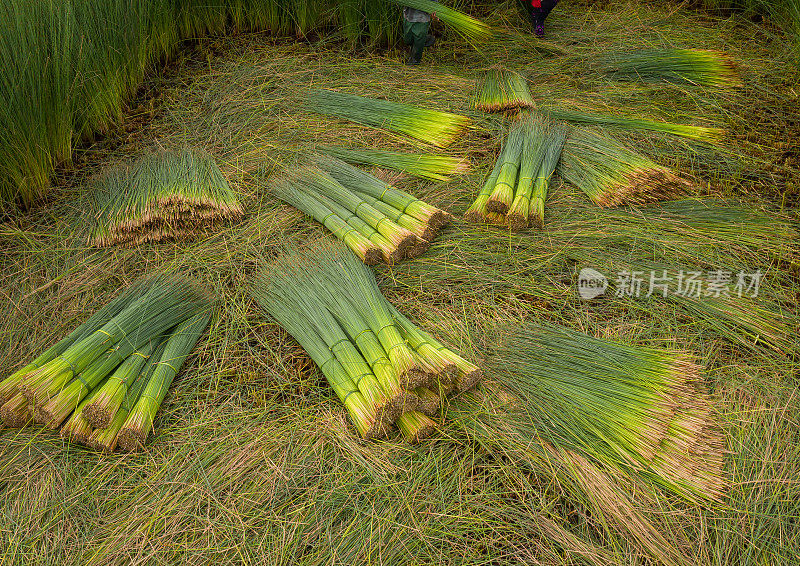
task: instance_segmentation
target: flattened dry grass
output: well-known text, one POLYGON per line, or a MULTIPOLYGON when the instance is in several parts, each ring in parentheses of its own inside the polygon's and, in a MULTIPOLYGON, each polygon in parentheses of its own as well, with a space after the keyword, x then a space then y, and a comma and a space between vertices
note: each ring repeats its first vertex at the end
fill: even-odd
MULTIPOLYGON (((267 179, 300 151, 324 144, 421 151, 406 140, 302 111, 300 92, 308 88, 336 88, 468 115, 473 84, 485 61, 464 44, 448 40, 433 48, 428 68, 403 67, 401 52, 366 55, 330 49, 332 43, 279 43, 255 34, 201 43, 149 86, 159 94, 126 119, 129 132, 109 135, 75 157, 84 167, 60 179, 55 202, 5 223, 0 231, 0 371, 6 373, 77 324, 145 270, 171 266, 208 281, 222 298, 221 312, 176 381, 155 423, 156 435, 140 455, 100 456, 36 429, 0 431, 0 562, 12 564, 206 563, 647 564, 793 563, 799 554, 797 352, 750 348, 671 303, 612 299, 586 304, 575 296, 575 269, 582 260, 600 269, 617 267, 606 249, 618 250, 626 261, 646 260, 706 268, 770 266, 765 303, 796 311, 797 281, 786 237, 753 230, 751 240, 682 230, 680 224, 635 210, 598 210, 573 188, 554 181, 543 232, 517 234, 455 222, 422 258, 378 272, 388 299, 417 323, 473 360, 492 348, 494 324, 541 318, 599 337, 693 352, 700 358, 728 440, 729 498, 720 506, 700 507, 679 500, 641 480, 616 474, 576 453, 548 449, 531 429, 506 417, 509 396, 491 375, 480 391, 452 402, 434 439, 415 448, 394 439, 379 443, 361 443, 314 366, 285 332, 258 316, 242 285, 260 257, 276 254, 283 236, 321 235, 324 231, 264 191, 267 179), (156 141, 166 149, 192 145, 210 152, 244 200, 246 219, 191 243, 151 245, 122 250, 86 250, 77 234, 90 177, 105 166, 142 153, 156 141)), ((709 122, 729 131, 723 149, 702 148, 644 133, 632 133, 627 140, 656 161, 694 177, 711 196, 739 196, 756 209, 767 196, 771 212, 796 200, 797 158, 792 143, 793 84, 780 59, 781 40, 749 25, 631 3, 591 9, 563 1, 549 21, 547 42, 509 34, 486 47, 485 55, 528 77, 534 100, 570 100, 574 107, 599 112, 625 104, 633 114, 688 123, 709 122), (611 84, 580 70, 599 44, 618 49, 633 38, 641 46, 696 46, 725 50, 744 67, 742 91, 721 94, 671 86, 611 84)), ((500 119, 472 114, 478 126, 443 154, 471 158, 473 171, 444 184, 401 177, 398 186, 457 215, 467 209, 496 156, 500 119)), ((491 23, 517 25, 516 6, 492 13, 491 23)))

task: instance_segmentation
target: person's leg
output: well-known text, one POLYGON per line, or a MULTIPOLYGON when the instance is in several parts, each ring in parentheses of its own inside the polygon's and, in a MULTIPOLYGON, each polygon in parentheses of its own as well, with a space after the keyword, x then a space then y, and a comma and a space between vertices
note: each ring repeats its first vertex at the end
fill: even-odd
POLYGON ((541 7, 532 9, 532 16, 535 34, 539 37, 544 37, 544 24, 545 20, 559 0, 541 0, 541 7))
POLYGON ((413 32, 412 34, 413 27, 413 23, 408 21, 403 17, 402 24, 403 40, 406 45, 413 45, 414 41, 413 32))
POLYGON ((557 4, 559 0, 541 0, 541 19, 542 25, 552 10, 557 4))
POLYGON ((412 40, 411 45, 411 50, 408 62, 410 64, 419 64, 422 59, 422 55, 428 42, 428 32, 430 28, 430 22, 416 22, 411 24, 411 29, 409 33, 412 40))

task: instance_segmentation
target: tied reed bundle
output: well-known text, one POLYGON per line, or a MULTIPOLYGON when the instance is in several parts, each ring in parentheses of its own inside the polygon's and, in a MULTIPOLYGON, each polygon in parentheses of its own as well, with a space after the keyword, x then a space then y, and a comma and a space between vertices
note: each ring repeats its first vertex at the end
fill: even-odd
POLYGON ((125 451, 134 451, 143 446, 152 428, 155 417, 173 380, 178 373, 186 358, 190 354, 210 320, 211 313, 207 310, 198 313, 176 326, 167 339, 160 359, 155 363, 152 373, 140 393, 138 400, 129 413, 117 436, 118 445, 125 451))
POLYGON ((724 53, 712 50, 668 48, 666 49, 644 49, 629 51, 619 51, 611 53, 600 62, 600 68, 611 77, 617 80, 626 80, 648 82, 668 82, 676 84, 688 84, 706 87, 725 88, 741 87, 742 83, 730 58, 724 53))
POLYGON ((88 242, 95 246, 136 245, 146 242, 185 238, 222 221, 240 218, 244 213, 236 195, 211 155, 196 149, 185 149, 148 154, 129 166, 117 166, 104 173, 97 182, 96 193, 98 211, 95 216, 95 225, 88 242))
POLYGON ((412 154, 403 152, 371 149, 349 149, 337 147, 324 147, 320 150, 326 154, 352 164, 359 165, 368 165, 400 171, 417 177, 439 181, 448 181, 452 175, 469 172, 469 163, 464 159, 441 155, 429 154, 412 154))
POLYGON ((607 341, 549 324, 528 324, 512 333, 501 345, 494 360, 498 372, 504 372, 506 385, 521 400, 520 407, 537 426, 543 439, 556 445, 583 453, 596 461, 639 473, 690 499, 720 499, 726 486, 722 470, 724 446, 721 431, 713 419, 710 399, 703 389, 699 366, 680 353, 607 341))
POLYGON ((518 73, 508 70, 496 68, 488 70, 483 77, 472 107, 485 112, 495 112, 533 107, 535 104, 527 83, 526 79, 518 73))
POLYGON ((520 230, 529 227, 531 215, 536 226, 542 227, 544 219, 544 206, 551 178, 560 159, 566 134, 564 126, 555 124, 545 117, 537 114, 526 114, 512 127, 496 164, 474 202, 465 214, 466 220, 474 222, 486 222, 509 227, 513 230, 520 230))
POLYGON ((349 120, 357 123, 406 135, 438 147, 446 147, 454 142, 470 124, 469 117, 434 110, 418 108, 410 105, 328 90, 316 90, 309 94, 306 106, 309 111, 349 120))
POLYGON ((299 167, 272 183, 271 187, 276 196, 308 214, 328 228, 368 265, 384 262, 390 264, 418 256, 426 250, 442 226, 450 220, 450 215, 417 199, 346 163, 330 156, 317 155, 311 157, 309 165, 299 167))
POLYGON ((600 206, 607 207, 625 204, 639 204, 674 198, 689 192, 693 185, 680 178, 667 168, 659 165, 606 134, 602 134, 583 128, 574 128, 568 136, 558 171, 562 178, 582 190, 592 201, 600 206))
MULTIPOLYGON (((194 282, 170 276, 155 276, 134 285, 104 307, 66 338, 38 357, 35 361, 2 382, 4 398, 0 413, 6 426, 21 427, 33 421, 53 429, 61 428, 62 436, 76 442, 87 443, 96 429, 113 425, 122 405, 129 406, 130 394, 136 387, 150 356, 164 335, 172 337, 185 321, 203 320, 208 323, 211 301, 207 291, 194 282)), ((109 444, 115 443, 115 434, 104 439, 109 444)), ((180 368, 178 360, 170 365, 180 368)))
POLYGON ((443 395, 473 387, 481 377, 480 370, 447 348, 399 314, 382 295, 370 270, 338 243, 319 241, 301 250, 290 250, 277 260, 262 267, 250 290, 252 296, 275 320, 297 340, 317 365, 346 408, 359 434, 365 438, 385 437, 395 423, 409 442, 417 442, 435 431, 435 423, 427 415, 437 414, 443 395))

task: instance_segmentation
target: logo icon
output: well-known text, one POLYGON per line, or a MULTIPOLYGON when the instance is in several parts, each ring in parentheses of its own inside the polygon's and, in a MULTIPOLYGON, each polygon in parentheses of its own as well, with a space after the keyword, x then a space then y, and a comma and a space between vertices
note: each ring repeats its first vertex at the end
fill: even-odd
POLYGON ((580 297, 585 300, 594 299, 604 294, 608 287, 608 280, 605 275, 591 268, 584 268, 579 272, 578 283, 578 292, 580 297))

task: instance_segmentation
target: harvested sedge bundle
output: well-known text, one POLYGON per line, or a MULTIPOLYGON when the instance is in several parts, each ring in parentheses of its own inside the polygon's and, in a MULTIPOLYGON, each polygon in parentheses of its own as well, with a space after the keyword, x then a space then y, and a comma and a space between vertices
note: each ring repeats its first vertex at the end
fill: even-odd
POLYGON ((211 313, 207 310, 198 313, 176 326, 167 340, 162 355, 142 391, 137 402, 129 414, 117 437, 118 444, 124 451, 133 451, 143 446, 152 428, 155 417, 175 376, 179 373, 181 367, 186 358, 193 349, 210 320, 211 313))
MULTIPOLYGON (((489 198, 492 194, 501 170, 502 162, 497 160, 493 169, 487 177, 481 190, 473 203, 465 213, 464 217, 468 221, 477 223, 490 221, 490 214, 486 206, 489 198)), ((505 224, 505 218, 499 215, 502 223, 505 224)))
POLYGON ((719 144, 724 134, 724 129, 663 122, 640 118, 631 118, 601 114, 594 114, 550 108, 546 110, 553 118, 569 122, 591 125, 601 125, 627 129, 651 131, 673 135, 710 144, 719 144))
POLYGON ((546 149, 538 171, 536 175, 535 185, 533 191, 533 197, 530 208, 530 216, 535 227, 542 228, 544 224, 544 210, 550 182, 551 178, 555 171, 561 157, 566 138, 566 127, 558 126, 551 129, 545 144, 546 149))
POLYGON ((521 121, 511 128, 502 149, 499 159, 501 165, 495 186, 487 201, 486 206, 487 211, 505 215, 514 200, 514 190, 516 185, 525 137, 526 129, 521 121))
MULTIPOLYGON (((136 405, 144 388, 149 382, 150 378, 157 367, 166 346, 166 341, 163 341, 148 359, 146 368, 136 379, 132 386, 128 388, 125 397, 110 422, 103 428, 96 428, 91 431, 85 442, 91 448, 102 451, 113 452, 117 446, 118 434, 134 406, 136 405)), ((85 409, 98 400, 101 393, 98 389, 97 395, 93 394, 83 409, 81 416, 91 428, 90 419, 86 418, 85 409)))
POLYGON ((310 93, 306 107, 311 111, 348 120, 365 125, 403 134, 438 147, 446 147, 455 141, 469 124, 471 120, 464 116, 427 109, 422 109, 409 105, 328 90, 317 90, 310 93))
POLYGON ((459 11, 437 2, 429 0, 389 0, 389 2, 430 13, 435 13, 441 21, 450 26, 470 43, 479 43, 487 41, 492 35, 491 28, 485 23, 459 11))
POLYGON ((619 80, 625 80, 647 82, 667 82, 677 84, 689 84, 707 87, 726 88, 740 87, 742 84, 731 59, 724 53, 712 50, 669 48, 665 49, 645 49, 613 52, 605 57, 600 63, 600 68, 612 78, 619 80))
POLYGON ((318 155, 311 158, 313 165, 298 168, 272 183, 272 191, 280 198, 293 205, 323 224, 345 243, 368 265, 384 262, 392 265, 406 258, 412 258, 424 253, 442 226, 450 220, 450 215, 334 157, 318 155))
POLYGON ((448 181, 451 175, 467 172, 469 168, 469 164, 466 160, 449 156, 430 154, 414 154, 396 151, 368 149, 349 149, 338 147, 324 147, 320 150, 326 154, 352 164, 359 165, 369 165, 397 170, 417 177, 439 181, 448 181))
POLYGON ((652 202, 676 197, 691 191, 691 184, 675 175, 667 168, 659 165, 608 135, 601 135, 587 129, 575 128, 568 135, 558 171, 562 178, 582 190, 594 203, 604 207, 652 202))
POLYGON ((149 241, 158 241, 191 235, 222 220, 239 218, 244 213, 237 197, 211 155, 195 149, 185 149, 174 152, 162 152, 146 155, 130 166, 118 166, 104 173, 97 182, 96 193, 98 211, 95 216, 95 225, 88 242, 95 246, 135 245, 149 241))
MULTIPOLYGON (((549 121, 536 117, 530 117, 523 123, 524 133, 524 142, 521 157, 521 165, 514 195, 514 199, 508 211, 507 220, 509 227, 516 230, 520 230, 528 227, 531 205, 531 200, 534 195, 534 188, 538 181, 537 176, 542 164, 549 139, 549 130, 551 126, 549 121)), ((560 156, 560 146, 556 154, 556 157, 560 156)))
POLYGON ((453 219, 450 214, 427 203, 357 168, 353 167, 342 161, 331 157, 317 156, 314 161, 318 166, 326 171, 339 182, 343 185, 354 191, 368 195, 382 201, 398 210, 415 218, 429 225, 432 229, 437 230, 448 224, 453 219))
POLYGON ((473 103, 475 109, 487 112, 494 112, 533 107, 534 101, 525 78, 513 71, 502 69, 490 69, 485 73, 480 87, 473 103))
POLYGON ((116 432, 122 425, 118 418, 123 406, 130 410, 131 391, 135 391, 149 357, 164 333, 175 334, 168 329, 201 316, 207 323, 210 302, 207 293, 195 283, 172 277, 157 276, 143 281, 132 286, 104 307, 66 338, 37 358, 41 365, 29 364, 29 369, 16 384, 13 396, 0 407, 0 415, 7 426, 22 427, 33 421, 53 429, 61 428, 61 436, 72 441, 88 444, 95 435, 98 443, 113 449, 116 439, 116 432), (108 426, 104 433, 97 433, 97 425, 108 426))
POLYGON ((556 445, 581 452, 598 461, 645 475, 689 499, 720 499, 725 487, 722 469, 723 438, 711 415, 710 400, 702 388, 699 367, 681 353, 609 342, 553 325, 528 325, 515 332, 500 347, 495 358, 496 371, 503 373, 505 382, 521 401, 520 408, 536 425, 543 439, 556 445))
POLYGON ((276 261, 262 268, 250 291, 259 304, 300 343, 318 366, 346 408, 360 435, 365 438, 385 437, 395 423, 409 442, 417 442, 435 431, 435 423, 425 413, 436 415, 443 394, 475 384, 476 379, 459 378, 460 367, 472 378, 479 377, 480 370, 437 342, 406 319, 400 324, 400 316, 381 294, 370 270, 339 244, 320 242, 303 250, 288 251, 276 261))
MULTIPOLYGON (((208 302, 204 292, 191 282, 174 278, 155 278, 144 287, 142 295, 99 329, 69 347, 58 357, 25 376, 19 389, 35 407, 42 407, 56 397, 59 410, 56 414, 61 414, 60 403, 69 403, 63 388, 69 384, 69 393, 73 387, 81 390, 95 386, 130 355, 149 340, 201 310, 208 302)), ((48 404, 48 410, 57 408, 48 404)))
POLYGON ((18 370, 0 383, 0 404, 4 403, 19 393, 19 388, 26 375, 58 357, 74 343, 95 332, 125 308, 141 292, 141 287, 135 285, 130 287, 104 306, 66 337, 53 346, 49 348, 30 363, 18 370))

